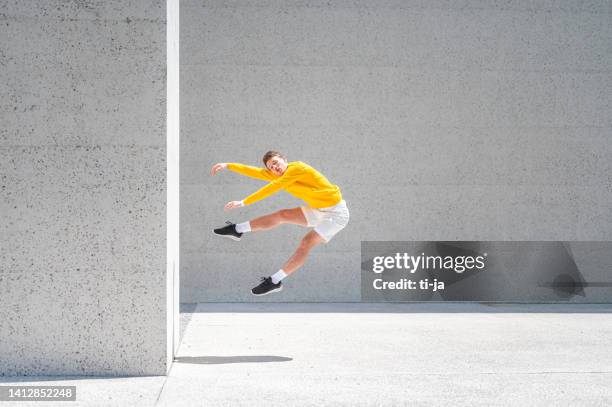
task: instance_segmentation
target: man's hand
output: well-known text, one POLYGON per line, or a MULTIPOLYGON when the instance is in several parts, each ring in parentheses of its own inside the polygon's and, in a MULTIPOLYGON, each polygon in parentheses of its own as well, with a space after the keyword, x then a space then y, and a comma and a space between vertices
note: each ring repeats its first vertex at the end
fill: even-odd
POLYGON ((226 163, 218 163, 212 166, 211 173, 212 176, 216 175, 216 173, 223 169, 227 168, 228 164, 226 163))
POLYGON ((224 207, 224 211, 228 211, 235 208, 244 206, 244 205, 243 201, 229 201, 224 207))

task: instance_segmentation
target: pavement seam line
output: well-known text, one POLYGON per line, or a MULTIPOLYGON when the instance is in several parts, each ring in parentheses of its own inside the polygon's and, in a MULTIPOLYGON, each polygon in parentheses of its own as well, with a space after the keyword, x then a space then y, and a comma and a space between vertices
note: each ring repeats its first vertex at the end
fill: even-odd
POLYGON ((175 363, 173 358, 172 363, 171 361, 171 366, 167 374, 160 390, 153 406, 154 407, 158 405, 161 395, 166 384, 170 376, 172 369, 173 368, 175 363))

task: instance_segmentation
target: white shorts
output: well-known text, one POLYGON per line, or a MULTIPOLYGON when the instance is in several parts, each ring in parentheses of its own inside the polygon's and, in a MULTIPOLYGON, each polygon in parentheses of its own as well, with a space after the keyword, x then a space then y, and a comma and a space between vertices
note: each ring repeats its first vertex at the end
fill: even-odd
POLYGON ((315 208, 308 206, 301 206, 302 211, 307 221, 309 227, 314 227, 314 230, 324 239, 326 244, 336 234, 348 224, 349 218, 349 211, 344 200, 341 201, 341 202, 334 206, 322 208, 315 208))

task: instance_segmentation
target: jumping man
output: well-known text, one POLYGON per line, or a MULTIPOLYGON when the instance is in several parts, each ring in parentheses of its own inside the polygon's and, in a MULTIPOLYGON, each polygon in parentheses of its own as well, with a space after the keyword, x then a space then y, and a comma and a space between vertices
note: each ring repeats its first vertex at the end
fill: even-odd
POLYGON ((229 222, 227 226, 214 229, 215 234, 239 241, 244 233, 271 229, 281 224, 292 224, 314 228, 305 235, 296 251, 278 272, 268 277, 261 277, 261 283, 250 291, 255 295, 262 295, 282 290, 281 280, 302 266, 311 249, 323 242, 327 243, 336 234, 346 226, 349 220, 349 212, 338 186, 330 183, 327 178, 306 163, 299 161, 290 162, 278 151, 268 151, 262 159, 266 169, 235 163, 218 163, 212 167, 211 176, 223 169, 227 169, 252 178, 269 181, 267 185, 240 201, 230 201, 223 207, 226 211, 254 203, 284 189, 290 194, 305 201, 307 205, 289 209, 285 209, 244 222, 236 224, 229 222))

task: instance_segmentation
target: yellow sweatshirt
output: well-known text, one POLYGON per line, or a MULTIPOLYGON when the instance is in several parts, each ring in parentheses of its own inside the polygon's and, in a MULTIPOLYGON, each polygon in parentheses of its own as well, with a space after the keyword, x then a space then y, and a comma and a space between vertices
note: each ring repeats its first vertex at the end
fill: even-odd
POLYGON ((342 199, 342 195, 338 186, 330 183, 325 177, 316 170, 307 164, 300 161, 288 162, 286 172, 279 178, 266 168, 255 167, 237 163, 228 163, 228 169, 243 175, 253 178, 270 181, 267 185, 263 187, 243 200, 244 204, 248 205, 263 199, 283 189, 295 197, 303 200, 310 206, 316 208, 321 208, 337 205, 342 199))

